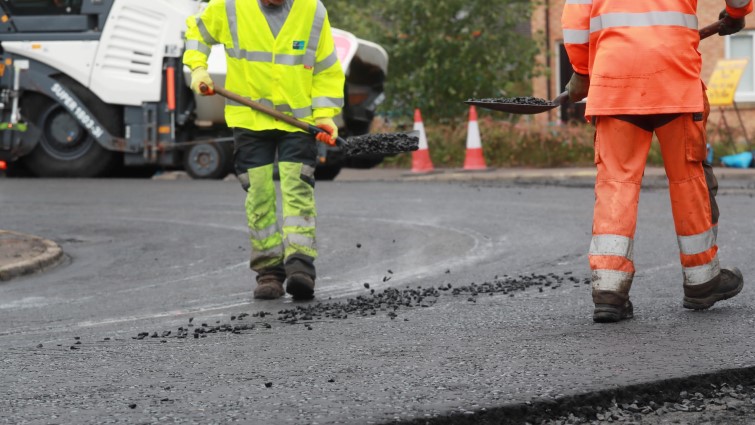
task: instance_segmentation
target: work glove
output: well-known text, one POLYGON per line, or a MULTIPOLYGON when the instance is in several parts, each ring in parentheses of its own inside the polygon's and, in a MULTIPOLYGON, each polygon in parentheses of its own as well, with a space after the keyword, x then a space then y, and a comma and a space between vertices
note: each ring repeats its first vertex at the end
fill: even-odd
POLYGON ((589 75, 585 75, 574 72, 572 75, 570 80, 566 86, 566 91, 567 89, 569 95, 569 99, 573 102, 578 102, 587 97, 589 89, 590 82, 589 75))
POLYGON ((206 68, 204 67, 198 67, 192 70, 191 77, 191 82, 190 86, 192 90, 196 93, 204 96, 213 95, 214 93, 214 84, 206 68), (203 93, 200 87, 202 84, 206 85, 210 89, 208 93, 203 93))
POLYGON ((718 34, 721 36, 731 35, 740 31, 745 27, 745 18, 733 18, 727 13, 726 8, 720 12, 719 16, 719 20, 722 20, 721 25, 720 23, 718 34))
POLYGON ((316 118, 315 121, 316 127, 324 130, 328 133, 321 132, 316 135, 316 139, 321 142, 334 146, 336 144, 336 140, 338 136, 338 128, 332 118, 316 118))

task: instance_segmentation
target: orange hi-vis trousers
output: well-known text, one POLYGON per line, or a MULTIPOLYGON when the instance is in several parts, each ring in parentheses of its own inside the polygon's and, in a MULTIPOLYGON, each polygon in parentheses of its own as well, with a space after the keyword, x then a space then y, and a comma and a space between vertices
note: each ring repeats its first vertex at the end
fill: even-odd
POLYGON ((705 123, 708 109, 706 101, 706 113, 666 115, 596 116, 595 155, 597 171, 592 239, 589 254, 589 262, 592 272, 593 300, 606 299, 596 295, 607 291, 628 295, 635 271, 632 255, 641 182, 654 131, 659 140, 668 181, 673 215, 685 285, 702 284, 716 277, 720 272, 716 241, 718 212, 714 197, 717 185, 711 169, 704 161, 706 156, 705 123))

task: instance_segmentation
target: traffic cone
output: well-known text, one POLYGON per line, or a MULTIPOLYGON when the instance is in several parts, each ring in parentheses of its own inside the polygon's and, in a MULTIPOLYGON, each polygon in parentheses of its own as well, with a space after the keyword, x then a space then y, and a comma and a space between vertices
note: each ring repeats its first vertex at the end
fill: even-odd
POLYGON ((466 154, 463 168, 466 170, 483 170, 487 169, 483 155, 479 127, 477 120, 477 114, 475 106, 470 106, 469 115, 468 131, 466 145, 466 154))
POLYGON ((411 173, 424 173, 433 171, 434 169, 431 159, 429 155, 429 150, 426 135, 423 124, 421 114, 419 109, 415 109, 414 118, 414 130, 419 132, 419 141, 418 150, 412 152, 412 166, 411 173))

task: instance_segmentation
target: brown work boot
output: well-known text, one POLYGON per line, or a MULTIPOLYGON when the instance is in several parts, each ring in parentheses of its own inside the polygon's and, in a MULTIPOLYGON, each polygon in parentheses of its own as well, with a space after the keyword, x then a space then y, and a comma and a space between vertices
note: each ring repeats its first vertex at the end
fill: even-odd
POLYGON ((731 298, 737 295, 743 289, 743 276, 741 272, 737 267, 730 269, 721 269, 721 273, 716 277, 705 283, 697 285, 684 285, 684 298, 683 307, 689 309, 700 310, 709 308, 719 301, 731 298))
POLYGON ((267 300, 280 298, 284 295, 283 280, 274 274, 257 275, 257 286, 254 290, 254 299, 263 299, 267 300))
POLYGON ((286 287, 286 291, 296 300, 306 300, 314 297, 314 293, 315 283, 313 278, 307 274, 302 272, 295 272, 288 277, 286 287))
POLYGON ((613 291, 603 291, 593 290, 593 299, 595 306, 593 316, 594 322, 601 323, 610 323, 633 318, 633 306, 628 295, 613 291))

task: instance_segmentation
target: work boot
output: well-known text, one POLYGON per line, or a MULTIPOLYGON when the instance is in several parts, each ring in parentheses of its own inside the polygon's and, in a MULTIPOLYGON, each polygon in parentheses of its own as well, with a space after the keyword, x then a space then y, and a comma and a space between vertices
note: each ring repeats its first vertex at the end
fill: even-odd
POLYGON ((709 308, 719 301, 731 298, 737 295, 743 289, 743 276, 741 272, 737 267, 730 269, 721 269, 721 273, 716 277, 705 283, 697 285, 684 285, 684 298, 683 307, 689 309, 700 310, 709 308))
POLYGON ((593 299, 595 306, 593 316, 593 321, 599 323, 610 323, 633 318, 633 306, 628 295, 613 291, 601 291, 593 290, 593 299))
POLYGON ((283 282, 281 278, 275 274, 265 274, 257 276, 257 286, 254 290, 254 299, 263 299, 267 300, 276 299, 282 297, 284 294, 283 282))
POLYGON ((289 276, 287 281, 286 290, 296 300, 307 300, 314 297, 314 293, 315 283, 313 278, 307 274, 302 272, 295 272, 289 276))

